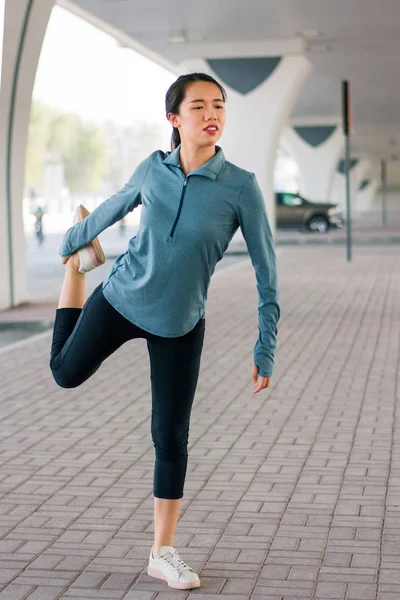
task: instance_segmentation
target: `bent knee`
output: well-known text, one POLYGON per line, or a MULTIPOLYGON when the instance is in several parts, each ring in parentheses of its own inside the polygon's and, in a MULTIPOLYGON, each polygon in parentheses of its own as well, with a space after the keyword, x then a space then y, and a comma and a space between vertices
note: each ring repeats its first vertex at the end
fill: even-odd
POLYGON ((58 386, 65 389, 72 389, 78 387, 81 383, 68 378, 69 377, 54 377, 54 379, 58 386))
POLYGON ((52 372, 53 377, 57 385, 62 388, 66 389, 70 389, 78 387, 83 381, 79 380, 75 377, 59 368, 60 369, 54 369, 50 367, 52 372))

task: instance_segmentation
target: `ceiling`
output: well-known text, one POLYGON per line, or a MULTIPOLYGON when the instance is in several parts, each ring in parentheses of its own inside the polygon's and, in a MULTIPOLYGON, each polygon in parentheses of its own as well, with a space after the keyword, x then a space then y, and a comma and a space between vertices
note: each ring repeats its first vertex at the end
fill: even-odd
POLYGON ((188 0, 62 0, 63 4, 79 8, 139 43, 163 64, 177 64, 188 56, 218 57, 209 55, 210 49, 222 57, 237 56, 244 47, 248 55, 272 55, 277 48, 282 53, 304 53, 312 63, 314 68, 298 98, 292 114, 293 119, 313 118, 340 119, 341 109, 341 80, 349 79, 351 83, 354 128, 353 147, 354 152, 365 154, 373 160, 400 158, 400 0, 261 0, 203 0, 199 2, 188 0), (179 44, 170 42, 169 37, 184 32, 188 42, 179 44))

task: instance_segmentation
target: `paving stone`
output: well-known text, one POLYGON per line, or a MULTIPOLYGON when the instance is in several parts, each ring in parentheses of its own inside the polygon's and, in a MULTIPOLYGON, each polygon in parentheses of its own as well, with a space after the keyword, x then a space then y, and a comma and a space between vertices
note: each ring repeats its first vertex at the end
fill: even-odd
POLYGON ((78 578, 74 581, 71 587, 86 588, 92 589, 96 589, 100 588, 102 582, 108 577, 105 573, 101 573, 84 571, 84 572, 80 574, 78 578))
POLYGON ((116 591, 118 590, 125 591, 129 589, 133 583, 135 579, 135 577, 131 575, 115 574, 111 574, 103 583, 100 590, 112 590, 116 591))
MULTIPOLYGON (((185 600, 190 597, 190 593, 186 593, 185 591, 181 590, 180 591, 162 592, 157 594, 156 599, 157 600, 185 600)), ((130 597, 133 599, 133 596, 130 597)), ((204 596, 201 597, 204 598, 204 596)))
POLYGON ((315 582, 317 578, 319 570, 317 566, 293 566, 290 572, 290 579, 307 581, 307 580, 315 582))
POLYGON ((349 567, 351 563, 353 555, 351 553, 347 553, 338 551, 338 552, 329 551, 325 553, 324 562, 324 566, 331 567, 349 567))
POLYGON ((25 600, 29 595, 35 588, 33 586, 23 585, 19 585, 11 583, 11 584, 5 587, 0 593, 0 600, 25 600))
POLYGON ((334 600, 343 600, 346 589, 345 584, 341 583, 320 583, 317 585, 315 598, 319 600, 331 599, 334 600))
POLYGON ((96 590, 89 590, 85 589, 81 590, 78 588, 72 588, 63 593, 62 598, 65 598, 69 600, 121 600, 125 597, 125 592, 106 590, 108 591, 96 590))
POLYGON ((240 578, 240 579, 234 578, 228 579, 223 589, 223 594, 250 594, 250 593, 255 582, 255 580, 253 579, 240 578))
POLYGON ((353 583, 349 583, 347 590, 346 600, 375 600, 376 589, 376 585, 365 585, 353 583))
POLYGON ((371 554, 365 555, 367 554, 353 554, 351 563, 351 567, 358 567, 373 568, 373 569, 377 568, 378 562, 378 555, 371 554))
POLYGON ((64 589, 63 587, 50 587, 40 586, 29 596, 29 600, 58 600, 64 589))
POLYGON ((285 565, 266 565, 262 570, 260 576, 261 578, 276 579, 280 579, 285 580, 288 578, 291 568, 285 565))
POLYGON ((216 548, 212 553, 209 560, 209 563, 235 563, 238 558, 240 551, 236 549, 234 550, 229 550, 220 548, 216 548))
MULTIPOLYGON (((191 593, 186 597, 191 600, 195 598, 201 598, 201 600, 248 600, 248 595, 238 594, 226 594, 226 596, 223 592, 220 594, 211 594, 207 593, 203 594, 200 590, 196 590, 191 593)), ((137 600, 133 598, 132 596, 132 600, 137 600)), ((158 600, 158 596, 157 599, 158 600)))

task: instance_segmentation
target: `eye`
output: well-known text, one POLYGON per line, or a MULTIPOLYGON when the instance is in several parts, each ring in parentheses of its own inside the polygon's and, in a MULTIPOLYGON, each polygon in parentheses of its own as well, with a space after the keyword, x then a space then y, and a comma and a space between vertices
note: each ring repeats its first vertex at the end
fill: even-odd
POLYGON ((224 105, 216 105, 215 108, 219 109, 223 109, 224 107, 224 105))
POLYGON ((204 107, 202 106, 196 106, 192 108, 194 109, 192 110, 200 110, 204 107))

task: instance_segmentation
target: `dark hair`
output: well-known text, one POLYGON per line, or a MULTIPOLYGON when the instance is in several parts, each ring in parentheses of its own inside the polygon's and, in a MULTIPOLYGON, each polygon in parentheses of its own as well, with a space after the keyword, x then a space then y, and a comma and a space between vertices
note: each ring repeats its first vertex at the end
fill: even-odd
MULTIPOLYGON (((184 98, 187 87, 193 82, 202 81, 217 85, 222 95, 224 103, 228 97, 223 86, 219 83, 210 75, 203 73, 190 73, 179 77, 169 88, 166 94, 165 103, 165 107, 167 118, 169 113, 175 114, 179 114, 180 105, 184 98)), ((178 147, 181 142, 179 131, 177 128, 173 127, 171 139, 171 151, 178 147)))

